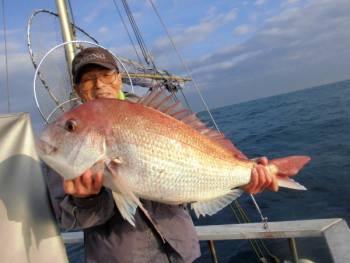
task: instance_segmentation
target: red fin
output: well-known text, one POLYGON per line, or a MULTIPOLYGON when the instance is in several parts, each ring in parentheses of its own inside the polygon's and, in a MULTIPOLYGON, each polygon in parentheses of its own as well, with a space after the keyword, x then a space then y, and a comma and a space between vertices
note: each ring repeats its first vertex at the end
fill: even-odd
POLYGON ((183 107, 179 101, 173 102, 171 95, 167 95, 164 90, 154 90, 148 94, 144 97, 139 100, 138 103, 153 108, 170 116, 188 125, 202 134, 221 145, 227 149, 233 152, 234 156, 239 158, 246 159, 246 157, 241 151, 236 148, 230 140, 226 139, 223 134, 211 128, 208 128, 206 124, 201 121, 192 111, 188 109, 183 107))
POLYGON ((291 156, 287 157, 281 158, 271 160, 269 163, 274 165, 278 168, 277 172, 277 176, 285 177, 288 176, 292 176, 298 173, 300 169, 301 169, 312 159, 308 156, 291 156))

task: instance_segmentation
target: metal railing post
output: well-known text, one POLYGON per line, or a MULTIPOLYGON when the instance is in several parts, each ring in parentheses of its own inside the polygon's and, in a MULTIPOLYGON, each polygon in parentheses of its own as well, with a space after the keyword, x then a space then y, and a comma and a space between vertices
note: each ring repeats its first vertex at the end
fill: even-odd
POLYGON ((208 240, 208 244, 211 254, 212 258, 212 262, 214 263, 218 263, 217 253, 216 252, 215 245, 213 240, 208 240))
POLYGON ((298 263, 299 260, 298 255, 297 249, 296 242, 295 238, 288 238, 288 241, 291 253, 292 253, 292 259, 293 263, 298 263))

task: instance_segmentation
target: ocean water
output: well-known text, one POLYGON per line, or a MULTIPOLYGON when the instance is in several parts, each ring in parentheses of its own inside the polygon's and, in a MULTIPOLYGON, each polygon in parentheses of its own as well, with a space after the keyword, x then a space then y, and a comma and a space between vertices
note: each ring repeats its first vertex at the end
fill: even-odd
MULTIPOLYGON (((309 155, 313 160, 294 178, 299 182, 307 187, 309 191, 300 191, 281 189, 277 194, 267 191, 255 196, 263 213, 271 221, 299 220, 342 217, 350 222, 350 115, 350 80, 295 92, 219 108, 212 111, 214 117, 221 131, 240 149, 249 157, 266 156, 270 159, 291 155, 309 155)), ((248 241, 216 241, 216 248, 220 262, 259 262, 248 241)), ((331 262, 330 255, 325 242, 320 238, 297 239, 299 258, 307 258, 317 262, 331 262)), ((227 208, 213 216, 194 220, 196 225, 213 224, 228 224, 236 222, 231 209, 227 208)), ((282 239, 264 241, 270 252, 282 260, 291 259, 287 240, 282 239)), ((260 222, 260 218, 248 195, 243 195, 239 200, 252 222, 260 222)), ((82 262, 82 249, 81 245, 68 247, 71 262, 82 262)), ((212 262, 206 242, 201 242, 202 257, 197 262, 212 262)), ((206 113, 199 113, 201 119, 208 119, 206 113)))
MULTIPOLYGON (((212 112, 214 117, 223 133, 234 142, 236 146, 250 157, 266 156, 270 159, 291 155, 308 155, 313 159, 294 179, 308 188, 308 192, 282 189, 277 193, 267 191, 256 196, 263 213, 270 221, 299 220, 342 217, 350 222, 350 94, 350 80, 348 80, 300 91, 229 106, 217 109, 212 112)), ((216 247, 220 262, 259 262, 250 246, 248 241, 227 241, 217 242, 216 247)), ((330 256, 325 243, 322 239, 312 238, 297 239, 299 257, 311 259, 317 262, 331 262, 330 256)), ((213 216, 198 220, 194 220, 196 224, 228 224, 236 221, 230 209, 226 209, 213 216)), ((264 241, 270 251, 281 259, 291 259, 286 239, 264 241)), ((253 222, 260 222, 260 217, 247 194, 239 199, 240 204, 244 207, 253 222)), ((202 258, 200 262, 210 262, 210 257, 206 244, 202 243, 202 258)))

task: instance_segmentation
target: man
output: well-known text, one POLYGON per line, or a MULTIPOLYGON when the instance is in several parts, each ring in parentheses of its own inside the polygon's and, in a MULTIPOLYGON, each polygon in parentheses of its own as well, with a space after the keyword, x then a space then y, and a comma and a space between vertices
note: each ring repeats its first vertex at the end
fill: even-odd
MULTIPOLYGON (((49 186, 58 220, 63 228, 70 229, 84 229, 85 236, 86 262, 191 262, 200 256, 199 242, 191 219, 187 211, 181 206, 174 206, 143 200, 143 204, 155 223, 157 228, 165 239, 165 243, 161 241, 155 228, 138 209, 135 216, 135 228, 122 218, 115 205, 110 191, 102 186, 103 180, 103 173, 94 174, 89 170, 76 179, 63 181, 63 190, 59 176, 49 176, 49 186)), ((100 48, 86 48, 75 56, 72 66, 73 79, 76 92, 84 102, 100 98, 108 98, 123 99, 121 76, 114 58, 107 50, 100 48)), ((252 172, 252 179, 250 183, 242 188, 248 193, 257 193, 267 187, 277 192, 277 182, 275 178, 270 176, 264 166, 268 162, 266 158, 260 158, 252 172)))

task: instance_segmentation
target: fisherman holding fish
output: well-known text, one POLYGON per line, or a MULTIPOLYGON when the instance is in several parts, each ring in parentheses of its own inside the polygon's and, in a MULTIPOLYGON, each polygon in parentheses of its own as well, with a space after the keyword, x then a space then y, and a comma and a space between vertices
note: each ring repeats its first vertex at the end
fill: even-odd
MULTIPOLYGON (((73 176, 74 171, 64 170, 62 162, 46 154, 42 154, 44 161, 65 177, 63 181, 59 175, 53 172, 49 172, 48 183, 54 209, 61 226, 66 229, 83 229, 85 236, 85 250, 86 262, 192 262, 200 256, 199 242, 190 215, 180 201, 168 202, 164 196, 159 198, 160 202, 145 200, 150 195, 159 189, 153 189, 136 197, 130 189, 141 192, 143 188, 147 188, 146 184, 134 188, 126 183, 125 179, 121 178, 122 170, 115 168, 131 162, 126 157, 122 158, 114 157, 105 162, 107 169, 88 169, 78 177, 73 176), (113 192, 104 186, 110 186, 113 192)), ((122 78, 113 55, 106 50, 98 47, 84 49, 75 56, 72 66, 73 78, 76 92, 84 103, 82 106, 98 99, 105 103, 98 106, 98 110, 106 110, 106 115, 94 120, 101 129, 108 124, 103 122, 104 117, 113 118, 112 111, 113 104, 125 99, 122 89, 122 78)), ((248 161, 243 153, 231 145, 231 151, 241 162, 241 167, 246 166, 248 173, 241 189, 248 193, 256 194, 267 188, 274 191, 278 190, 277 176, 270 172, 278 169, 278 163, 269 167, 269 162, 265 156, 254 161, 248 161)), ((92 164, 101 157, 85 152, 79 148, 65 154, 93 161, 92 164)), ((72 133, 81 129, 79 120, 70 117, 63 123, 63 129, 72 133)), ((210 214, 204 206, 191 206, 197 214, 210 214)), ((81 143, 82 148, 85 144, 98 139, 97 135, 81 143)), ((60 143, 73 147, 66 137, 60 143)), ((81 113, 84 118, 94 118, 92 114, 81 113)), ((142 122, 143 111, 139 111, 138 121, 142 122)), ((105 153, 107 147, 105 142, 100 146, 105 153)), ((170 198, 172 193, 170 190, 164 194, 170 198)), ((229 151, 217 149, 225 155, 229 151)), ((127 108, 130 103, 123 102, 127 108)), ((158 118, 165 118, 162 113, 158 118)), ((139 125, 134 120, 133 125, 139 125)), ((188 116, 187 120, 195 117, 188 116)), ((129 132, 127 136, 133 136, 129 132)))

